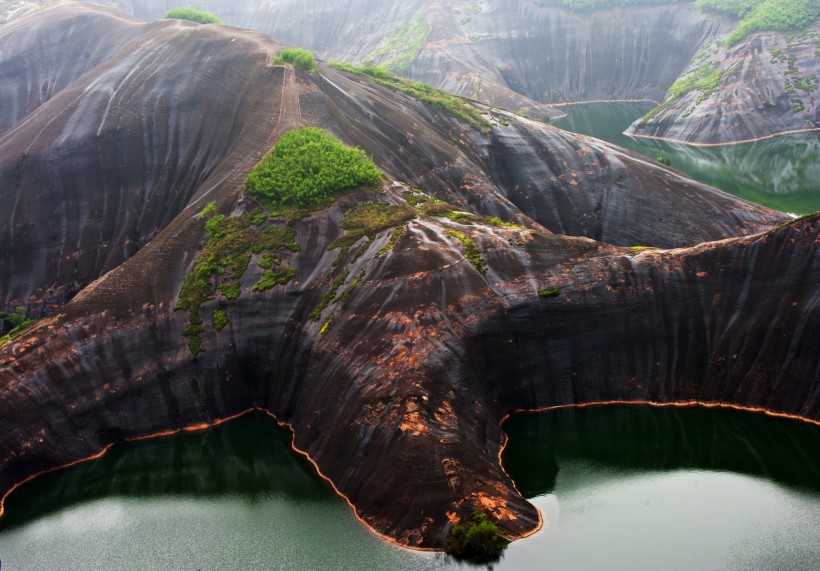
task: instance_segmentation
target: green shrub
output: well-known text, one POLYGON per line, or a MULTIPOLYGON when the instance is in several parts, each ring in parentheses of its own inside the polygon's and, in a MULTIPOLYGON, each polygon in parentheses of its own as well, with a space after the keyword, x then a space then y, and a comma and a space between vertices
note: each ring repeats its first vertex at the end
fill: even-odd
POLYGON ((262 292, 272 288, 278 285, 284 285, 290 282, 296 275, 296 270, 288 267, 281 268, 271 269, 265 271, 260 279, 251 291, 258 292, 262 292))
POLYGON ((186 20, 202 24, 221 24, 222 20, 210 13, 186 7, 178 7, 167 11, 164 15, 164 19, 175 19, 186 20))
POLYGON ((552 297, 556 297, 560 295, 560 288, 555 287, 551 288, 540 289, 538 292, 539 297, 546 298, 552 297))
POLYGON ((220 331, 228 325, 229 321, 226 312, 219 310, 214 310, 212 317, 212 322, 215 330, 220 331))
POLYGON ((313 55, 311 51, 299 48, 285 48, 273 60, 274 64, 292 63, 297 68, 305 69, 309 71, 315 71, 316 69, 313 55))
MULTIPOLYGON (((738 13, 738 17, 742 18, 739 24, 725 40, 728 47, 734 46, 753 33, 768 30, 785 32, 803 29, 820 17, 820 3, 816 0, 758 0, 754 2, 749 0, 738 3, 744 6, 738 13)), ((713 0, 706 2, 699 0, 699 5, 720 3, 713 0)))
POLYGON ((452 528, 445 545, 445 552, 456 558, 478 564, 485 564, 494 562, 499 560, 502 553, 509 543, 508 539, 501 534, 496 525, 489 521, 484 513, 477 508, 474 508, 471 521, 459 524, 452 528))
POLYGON ((18 336, 35 322, 27 317, 27 307, 19 304, 13 311, 7 312, 0 311, 0 320, 4 320, 10 324, 10 329, 8 333, 0 337, 0 345, 18 336))
POLYGON ((345 146, 329 133, 318 128, 305 127, 282 135, 271 152, 249 175, 246 184, 248 193, 268 204, 273 211, 281 211, 290 208, 311 208, 326 202, 345 190, 360 187, 376 187, 380 180, 380 172, 362 150, 345 146))
POLYGON ((267 253, 260 257, 260 258, 257 262, 258 267, 267 270, 273 268, 281 263, 281 257, 271 254, 267 253))

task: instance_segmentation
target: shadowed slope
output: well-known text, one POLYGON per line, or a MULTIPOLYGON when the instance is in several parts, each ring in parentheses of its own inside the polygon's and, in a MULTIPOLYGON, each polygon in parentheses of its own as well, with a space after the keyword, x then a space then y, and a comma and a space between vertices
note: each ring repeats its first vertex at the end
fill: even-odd
MULTIPOLYGON (((101 151, 94 134, 101 124, 111 130, 103 151, 146 161, 156 150, 143 127, 160 104, 152 84, 179 95, 166 111, 178 127, 166 166, 188 181, 184 188, 163 184, 150 195, 166 207, 145 246, 88 286, 56 314, 0 348, 0 494, 34 474, 102 453, 111 443, 210 424, 253 408, 265 409, 293 428, 295 442, 373 529, 406 546, 441 548, 450 525, 479 505, 513 538, 538 528, 539 513, 522 498, 498 462, 504 439, 499 422, 513 409, 612 398, 719 399, 817 418, 816 362, 817 318, 817 217, 769 233, 685 249, 639 254, 600 241, 684 246, 701 240, 753 234, 785 219, 781 214, 724 195, 619 149, 501 113, 486 116, 496 124, 485 136, 402 94, 320 65, 318 75, 268 65, 264 51, 276 52, 277 44, 231 28, 166 25, 151 31, 148 44, 103 63, 55 97, 13 132, 24 133, 30 121, 51 126, 19 142, 49 148, 51 181, 74 175, 122 177, 133 167, 124 158, 103 170, 93 164, 101 151), (246 175, 278 135, 303 123, 323 127, 365 150, 388 176, 381 191, 356 191, 297 221, 267 220, 278 228, 292 227, 298 248, 275 252, 296 274, 292 281, 260 293, 251 291, 264 272, 253 253, 234 302, 219 294, 202 305, 204 353, 193 359, 182 334, 190 315, 173 310, 184 278, 202 245, 204 220, 196 215, 213 199, 222 213, 243 214, 257 205, 241 195, 246 175), (353 244, 345 256, 328 246, 340 236, 343 211, 364 201, 413 202, 426 199, 409 184, 454 203, 452 208, 519 221, 520 227, 506 227, 478 218, 419 215, 402 230, 387 229, 353 244), (141 88, 101 97, 93 88, 131 57, 141 88), (763 288, 786 288, 792 307, 776 304, 763 288), (723 376, 721 358, 740 350, 729 376, 723 376), (210 317, 219 308, 230 322, 217 332, 210 317), (45 113, 65 97, 71 113, 45 113), (558 297, 539 298, 539 289, 560 287, 558 297), (464 255, 471 243, 486 267, 464 255), (335 282, 339 286, 323 310, 320 303, 335 282), (645 352, 629 343, 630 334, 647 343, 645 352)), ((68 201, 30 210, 31 228, 60 227, 68 201)), ((140 200, 118 212, 116 232, 151 209, 140 200)), ((43 283, 40 272, 19 264, 20 280, 29 289, 43 283)), ((0 172, 13 173, 29 164, 12 153, 0 163, 0 172)), ((41 187, 21 178, 19 195, 31 201, 41 187)), ((32 238, 29 256, 38 255, 40 244, 32 238)), ((2 148, 18 151, 7 136, 2 148)), ((89 185, 91 198, 105 193, 89 185)))

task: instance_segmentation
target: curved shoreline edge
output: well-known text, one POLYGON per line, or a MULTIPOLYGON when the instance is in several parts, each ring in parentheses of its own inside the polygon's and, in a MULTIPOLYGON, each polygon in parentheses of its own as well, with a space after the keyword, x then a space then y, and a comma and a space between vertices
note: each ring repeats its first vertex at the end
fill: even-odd
MULTIPOLYGON (((114 446, 163 438, 180 434, 201 432, 239 418, 251 413, 263 413, 276 422, 280 427, 287 428, 291 433, 291 449, 308 461, 319 477, 329 483, 335 494, 344 500, 352 510, 355 518, 364 525, 367 530, 382 539, 399 547, 414 551, 425 552, 441 552, 441 549, 408 545, 378 531, 360 516, 356 507, 321 470, 309 454, 295 445, 295 431, 292 425, 279 419, 273 412, 261 407, 252 407, 235 414, 207 423, 199 423, 177 428, 134 437, 108 444, 98 452, 85 458, 35 473, 15 484, 0 497, 0 520, 5 514, 5 502, 14 491, 40 476, 99 459, 106 455, 114 446)), ((503 416, 499 422, 501 426, 514 415, 542 413, 560 409, 614 406, 647 406, 661 408, 678 408, 693 407, 727 409, 798 421, 820 427, 820 421, 798 415, 773 411, 760 407, 750 407, 718 402, 682 401, 665 402, 634 400, 618 400, 558 405, 528 409, 515 409, 503 416)), ((530 537, 542 530, 545 523, 542 512, 536 507, 538 515, 538 523, 532 530, 510 539, 514 541, 530 537)), ((508 475, 502 461, 503 454, 509 442, 507 433, 498 454, 499 465, 504 473, 508 475)), ((520 492, 513 480, 513 487, 520 492)))

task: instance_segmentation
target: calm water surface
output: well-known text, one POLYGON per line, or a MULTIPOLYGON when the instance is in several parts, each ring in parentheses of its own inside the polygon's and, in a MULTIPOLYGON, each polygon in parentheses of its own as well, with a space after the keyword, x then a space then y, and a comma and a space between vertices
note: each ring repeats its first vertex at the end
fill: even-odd
POLYGON ((781 136, 752 143, 715 147, 701 147, 630 137, 623 134, 627 127, 651 109, 655 104, 643 102, 629 103, 593 103, 561 107, 569 116, 554 123, 557 127, 596 137, 640 153, 653 159, 661 156, 671 160, 671 166, 701 181, 736 195, 785 212, 804 214, 820 210, 820 134, 812 133, 781 136))
MULTIPOLYGON (((546 569, 698 569, 815 570, 820 568, 820 429, 797 422, 726 411, 629 407, 602 407, 517 416, 504 425, 511 439, 504 457, 505 466, 520 488, 543 512, 547 524, 533 538, 513 543, 495 570, 546 569)), ((302 458, 289 450, 290 434, 263 415, 245 417, 206 432, 116 447, 105 458, 35 479, 8 498, 8 515, 0 525, 0 555, 4 571, 22 569, 470 569, 443 556, 402 550, 372 535, 302 458)))

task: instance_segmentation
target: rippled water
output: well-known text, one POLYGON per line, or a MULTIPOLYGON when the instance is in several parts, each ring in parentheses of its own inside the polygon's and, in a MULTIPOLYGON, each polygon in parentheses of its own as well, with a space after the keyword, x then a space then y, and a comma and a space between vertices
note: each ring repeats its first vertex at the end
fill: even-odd
MULTIPOLYGON (((817 570, 820 559, 820 429, 802 423, 728 411, 603 407, 516 416, 504 426, 511 438, 503 462, 519 487, 545 515, 545 528, 531 538, 513 543, 495 570, 545 569, 770 569, 817 570)), ((368 532, 348 507, 289 446, 290 434, 263 415, 252 415, 204 432, 115 447, 102 459, 38 478, 15 492, 7 501, 8 515, 0 525, 0 557, 4 569, 467 569, 443 555, 402 550, 368 532)))
POLYGON ((752 143, 714 147, 699 147, 640 138, 629 137, 623 134, 627 127, 652 108, 655 104, 643 102, 628 103, 592 103, 562 107, 569 116, 554 123, 557 127, 596 137, 640 153, 651 158, 663 157, 671 160, 671 166, 701 181, 736 195, 785 212, 804 214, 820 210, 820 134, 816 132, 781 136, 752 143))

